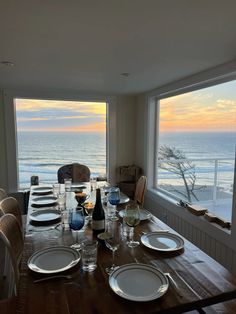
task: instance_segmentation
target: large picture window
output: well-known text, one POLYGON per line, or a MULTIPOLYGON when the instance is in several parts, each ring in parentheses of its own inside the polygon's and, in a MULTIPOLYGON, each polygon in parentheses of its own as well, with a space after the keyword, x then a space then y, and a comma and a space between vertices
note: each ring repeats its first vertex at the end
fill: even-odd
POLYGON ((157 142, 156 179, 157 177, 156 185, 161 191, 178 200, 200 205, 207 208, 218 216, 231 221, 232 210, 233 188, 235 161, 236 135, 236 80, 167 98, 159 99, 157 103, 158 109, 158 118, 159 124, 157 132, 158 138, 157 142))
POLYGON ((27 188, 30 184, 30 177, 38 174, 40 182, 47 183, 57 181, 57 170, 62 165, 76 162, 87 165, 90 169, 92 174, 98 176, 106 176, 106 111, 106 103, 102 102, 91 102, 65 101, 30 99, 16 98, 15 103, 17 139, 18 182, 19 188, 27 188))

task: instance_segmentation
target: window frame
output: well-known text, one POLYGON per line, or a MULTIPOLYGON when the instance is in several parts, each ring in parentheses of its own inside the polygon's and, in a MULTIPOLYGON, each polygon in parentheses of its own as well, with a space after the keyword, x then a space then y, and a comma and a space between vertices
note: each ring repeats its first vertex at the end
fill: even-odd
POLYGON ((18 146, 17 139, 17 131, 15 107, 14 99, 29 99, 52 100, 75 101, 105 102, 107 104, 106 129, 106 171, 108 180, 113 183, 116 179, 115 174, 116 176, 116 147, 115 143, 116 135, 116 97, 110 96, 103 96, 85 95, 77 94, 69 95, 65 93, 57 93, 47 92, 47 93, 31 91, 11 90, 4 90, 3 101, 4 99, 4 108, 5 122, 7 121, 7 125, 5 124, 6 145, 7 165, 6 164, 7 172, 6 185, 9 192, 17 192, 19 188, 18 171, 18 154, 17 150, 18 146))
MULTIPOLYGON (((203 230, 212 234, 217 239, 221 241, 225 239, 230 247, 235 247, 234 239, 236 238, 236 165, 234 171, 234 185, 232 207, 231 231, 220 229, 206 221, 198 217, 190 217, 188 212, 187 214, 184 209, 178 206, 176 201, 160 191, 157 186, 156 159, 157 161, 156 155, 157 151, 159 134, 158 133, 158 122, 159 101, 162 99, 167 98, 189 92, 231 81, 236 79, 236 72, 232 71, 232 67, 229 66, 202 73, 196 75, 152 91, 147 96, 147 103, 148 107, 147 116, 147 139, 146 148, 147 152, 146 161, 146 169, 149 180, 147 194, 150 199, 160 205, 164 208, 168 208, 174 215, 178 215, 182 218, 192 223, 203 230)), ((236 164, 236 151, 235 153, 235 166, 236 164)))

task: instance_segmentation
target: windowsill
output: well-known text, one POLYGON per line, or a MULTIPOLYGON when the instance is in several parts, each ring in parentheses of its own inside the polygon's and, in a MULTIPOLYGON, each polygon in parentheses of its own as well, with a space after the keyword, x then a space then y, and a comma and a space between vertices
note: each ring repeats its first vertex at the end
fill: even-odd
MULTIPOLYGON (((192 214, 185 208, 177 205, 177 201, 174 200, 160 192, 155 189, 148 189, 146 194, 146 198, 159 205, 166 210, 168 216, 168 212, 172 214, 181 218, 190 224, 222 243, 228 243, 226 244, 235 250, 235 245, 231 236, 231 231, 216 224, 208 221, 202 216, 197 216, 192 214)), ((155 209, 151 211, 155 214, 155 209)), ((158 207, 156 205, 156 210, 158 207)))

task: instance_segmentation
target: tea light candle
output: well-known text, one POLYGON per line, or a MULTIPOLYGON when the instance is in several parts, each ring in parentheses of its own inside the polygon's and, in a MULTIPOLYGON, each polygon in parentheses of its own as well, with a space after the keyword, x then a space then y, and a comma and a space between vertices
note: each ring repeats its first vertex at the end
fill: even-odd
POLYGON ((89 202, 90 203, 86 203, 84 206, 89 209, 90 209, 94 208, 94 204, 89 202))

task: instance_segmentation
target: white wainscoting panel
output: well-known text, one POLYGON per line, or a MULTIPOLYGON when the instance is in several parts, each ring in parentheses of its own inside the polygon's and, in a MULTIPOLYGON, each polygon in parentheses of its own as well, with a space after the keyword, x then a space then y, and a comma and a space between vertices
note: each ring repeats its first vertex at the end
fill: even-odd
POLYGON ((149 210, 156 216, 165 223, 182 235, 187 239, 198 247, 203 251, 223 265, 223 266, 236 275, 236 252, 230 248, 224 243, 222 243, 212 237, 205 232, 201 230, 177 215, 174 214, 168 210, 158 205, 158 210, 152 209, 157 207, 153 205, 153 200, 145 200, 145 208, 149 210))

